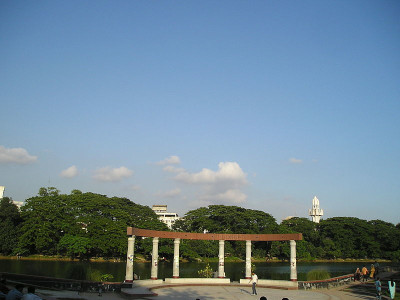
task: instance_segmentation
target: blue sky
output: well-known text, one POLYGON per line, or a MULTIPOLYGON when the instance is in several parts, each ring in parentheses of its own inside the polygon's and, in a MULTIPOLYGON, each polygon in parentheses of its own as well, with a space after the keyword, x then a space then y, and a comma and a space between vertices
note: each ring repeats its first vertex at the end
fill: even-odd
POLYGON ((0 1, 0 184, 6 187, 4 195, 20 201, 36 195, 41 186, 55 186, 65 194, 74 189, 127 198, 142 205, 167 204, 169 209, 182 215, 189 210, 212 204, 236 205, 268 212, 279 221, 288 216, 306 217, 314 196, 318 197, 326 217, 351 216, 369 220, 380 219, 397 224, 400 220, 400 40, 400 2, 396 1, 7 1, 0 1))

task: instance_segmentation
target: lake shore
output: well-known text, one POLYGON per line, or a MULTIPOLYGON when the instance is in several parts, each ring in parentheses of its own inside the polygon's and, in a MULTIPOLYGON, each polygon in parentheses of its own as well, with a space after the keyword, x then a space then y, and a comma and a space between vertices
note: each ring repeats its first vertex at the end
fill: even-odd
MULTIPOLYGON (((53 261, 83 261, 81 259, 59 256, 33 255, 31 256, 0 256, 0 259, 9 260, 30 260, 53 261)), ((336 259, 322 259, 304 260, 300 259, 296 262, 316 262, 320 263, 327 262, 335 262, 364 263, 368 263, 376 261, 379 262, 392 262, 391 260, 383 259, 372 259, 374 258, 358 259, 347 258, 345 259, 338 258, 336 259)), ((90 258, 89 261, 92 262, 122 262, 125 260, 118 258, 90 258)), ((260 258, 252 258, 252 262, 269 262, 273 263, 288 262, 288 260, 282 260, 275 258, 270 259, 260 258)), ((218 262, 218 257, 212 257, 208 258, 200 258, 197 262, 203 263, 218 262)), ((225 260, 227 262, 236 262, 240 263, 245 262, 245 260, 237 257, 226 257, 225 260)), ((146 259, 142 256, 136 256, 134 261, 137 262, 152 262, 146 259)), ((181 262, 188 262, 188 260, 182 259, 181 262)))

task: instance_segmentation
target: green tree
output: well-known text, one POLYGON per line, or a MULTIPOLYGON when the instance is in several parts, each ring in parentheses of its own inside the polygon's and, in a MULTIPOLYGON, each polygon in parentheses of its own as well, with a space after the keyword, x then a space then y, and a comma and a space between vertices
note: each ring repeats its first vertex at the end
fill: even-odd
MULTIPOLYGON (((149 207, 136 204, 128 199, 115 197, 109 198, 103 195, 91 193, 82 193, 73 189, 70 195, 60 195, 57 189, 41 188, 39 192, 39 196, 27 199, 21 213, 24 221, 22 228, 23 233, 19 241, 19 248, 21 253, 32 254, 36 253, 47 254, 67 253, 69 255, 101 256, 108 257, 125 256, 127 244, 126 231, 127 226, 158 230, 167 230, 167 226, 158 220, 157 216, 149 207)), ((141 241, 137 243, 140 248, 141 241)))
MULTIPOLYGON (((275 233, 279 230, 275 219, 270 214, 257 210, 247 209, 235 206, 215 205, 211 205, 187 212, 183 219, 176 221, 173 227, 175 230, 189 232, 229 233, 235 233, 239 234, 248 233, 275 233)), ((206 241, 195 241, 186 243, 191 246, 191 251, 186 252, 193 257, 195 252, 199 256, 215 256, 217 251, 213 250, 215 246, 210 247, 210 243, 206 241)), ((236 241, 230 241, 225 243, 225 252, 230 253, 236 256, 245 256, 245 246, 244 242, 236 241)), ((269 251, 271 243, 258 242, 254 244, 254 251, 258 249, 263 249, 264 254, 269 251)))
MULTIPOLYGON (((303 240, 297 242, 297 257, 300 259, 306 259, 308 260, 313 258, 318 257, 319 252, 316 247, 320 244, 320 239, 317 224, 305 218, 294 217, 283 221, 282 222, 279 227, 281 233, 303 233, 303 240)), ((275 255, 282 258, 288 259, 287 246, 279 248, 285 251, 281 253, 275 251, 275 255)), ((275 245, 280 245, 280 243, 275 243, 275 245)))
POLYGON ((400 232, 397 227, 393 224, 379 220, 372 220, 367 223, 372 226, 372 234, 375 241, 379 244, 379 248, 380 252, 378 258, 385 258, 390 259, 393 255, 393 253, 400 249, 400 232))
POLYGON ((16 250, 18 242, 19 226, 22 220, 17 206, 13 203, 12 199, 8 197, 3 197, 0 202, 0 253, 7 255, 12 254, 16 250))
POLYGON ((70 235, 71 234, 65 234, 60 240, 58 244, 59 249, 62 254, 65 254, 71 256, 71 258, 80 257, 81 259, 85 255, 90 251, 90 239, 86 237, 70 235))
POLYGON ((354 258, 377 257, 380 255, 379 243, 374 239, 373 228, 367 221, 351 217, 336 217, 325 220, 322 220, 319 224, 319 228, 321 236, 322 246, 328 258, 354 258))
POLYGON ((49 188, 41 187, 39 190, 38 195, 42 197, 49 196, 58 196, 60 192, 57 188, 53 187, 47 187, 49 188))

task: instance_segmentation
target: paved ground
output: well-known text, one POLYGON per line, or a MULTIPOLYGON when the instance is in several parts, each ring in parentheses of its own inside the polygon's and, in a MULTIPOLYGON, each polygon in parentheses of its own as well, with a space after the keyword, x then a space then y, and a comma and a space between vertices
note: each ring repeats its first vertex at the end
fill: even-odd
MULTIPOLYGON (((345 285, 330 289, 308 290, 289 290, 257 287, 258 296, 251 295, 251 286, 241 286, 237 285, 225 286, 176 286, 162 287, 153 285, 141 286, 137 286, 132 289, 126 289, 127 295, 125 295, 110 292, 104 293, 100 296, 96 293, 82 293, 67 291, 53 291, 37 290, 45 300, 70 300, 74 299, 83 300, 116 300, 139 299, 155 300, 190 299, 194 300, 199 299, 203 300, 216 299, 224 300, 239 299, 260 299, 261 296, 265 296, 269 300, 280 300, 285 297, 291 300, 301 300, 305 299, 310 300, 375 300, 375 289, 373 280, 366 283, 354 282, 345 285)), ((382 300, 390 299, 383 295, 382 300)), ((385 274, 386 278, 391 274, 385 274)), ((387 290, 384 286, 383 290, 387 290)))
MULTIPOLYGON (((266 296, 268 300, 280 300, 285 297, 291 300, 295 299, 300 300, 353 300, 358 299, 371 300, 375 299, 374 290, 372 283, 368 285, 361 285, 357 282, 352 284, 332 289, 324 289, 308 291, 300 290, 288 290, 265 288, 257 288, 258 296, 251 295, 251 287, 235 286, 179 286, 173 287, 152 289, 152 292, 158 294, 158 296, 150 296, 148 289, 141 287, 135 291, 136 295, 126 297, 112 292, 104 293, 100 296, 96 293, 82 293, 63 291, 41 291, 45 299, 50 300, 60 299, 63 300, 71 299, 100 300, 115 300, 138 299, 159 300, 186 299, 190 299, 194 300, 199 299, 203 300, 216 299, 226 300, 231 299, 258 299, 262 296, 266 296)), ((384 297, 383 299, 389 299, 384 297)))

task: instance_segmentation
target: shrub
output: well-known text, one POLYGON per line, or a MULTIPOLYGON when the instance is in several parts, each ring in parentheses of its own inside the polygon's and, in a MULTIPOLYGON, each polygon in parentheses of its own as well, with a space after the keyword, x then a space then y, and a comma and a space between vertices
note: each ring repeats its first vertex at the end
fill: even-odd
POLYGON ((213 276, 213 271, 209 264, 207 264, 205 268, 198 271, 198 275, 202 278, 212 278, 213 276))
POLYGON ((331 278, 331 275, 326 270, 316 269, 314 270, 312 270, 307 273, 307 281, 319 280, 323 280, 331 278))

